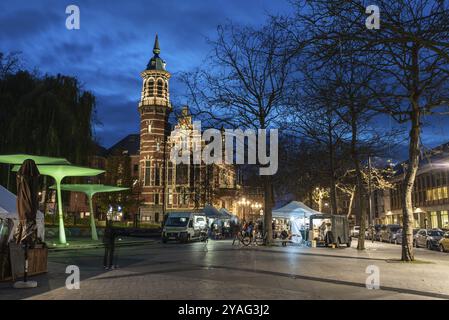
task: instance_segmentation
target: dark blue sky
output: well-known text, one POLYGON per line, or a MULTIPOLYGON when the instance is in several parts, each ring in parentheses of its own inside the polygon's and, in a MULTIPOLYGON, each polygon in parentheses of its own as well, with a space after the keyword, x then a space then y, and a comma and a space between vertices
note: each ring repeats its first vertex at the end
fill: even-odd
MULTIPOLYGON (((93 91, 97 98, 98 117, 102 125, 95 128, 97 137, 104 146, 110 146, 128 134, 138 132, 138 121, 137 104, 140 96, 141 84, 140 73, 145 67, 152 54, 152 49, 155 33, 159 34, 161 49, 161 56, 167 61, 167 68, 173 75, 171 82, 171 94, 172 100, 183 103, 181 97, 182 88, 176 80, 176 73, 199 67, 209 51, 205 38, 215 36, 217 25, 226 23, 228 19, 237 24, 260 25, 265 21, 267 14, 285 14, 292 10, 287 0, 158 0, 101 1, 97 0, 80 0, 69 2, 58 0, 0 0, 0 52, 21 51, 24 67, 28 69, 38 68, 41 73, 54 74, 58 73, 75 76, 80 80, 86 90, 93 91), (69 4, 79 5, 81 12, 81 30, 68 31, 65 26, 66 15, 65 10, 69 4)), ((423 132, 423 141, 428 147, 449 141, 449 134, 447 117, 431 120, 423 132)), ((390 126, 389 121, 381 124, 388 130, 390 126)))
POLYGON ((236 23, 257 25, 264 22, 267 13, 286 13, 291 8, 286 0, 216 0, 212 1, 202 0, 140 0, 118 1, 80 0, 70 2, 53 0, 22 1, 18 0, 1 0, 0 5, 0 52, 21 51, 25 69, 37 67, 41 73, 75 75, 87 90, 93 91, 97 98, 98 116, 103 125, 95 128, 98 137, 103 145, 109 146, 128 134, 138 132, 138 121, 137 104, 140 97, 141 82, 140 73, 145 67, 152 54, 155 33, 159 34, 161 49, 161 57, 167 61, 167 69, 174 75, 171 82, 171 96, 177 101, 176 97, 181 89, 176 82, 176 73, 189 70, 199 66, 209 51, 205 38, 215 36, 217 25, 226 23, 228 19, 236 23), (68 31, 65 26, 66 17, 65 8, 72 3, 80 7, 81 14, 81 30, 68 31))

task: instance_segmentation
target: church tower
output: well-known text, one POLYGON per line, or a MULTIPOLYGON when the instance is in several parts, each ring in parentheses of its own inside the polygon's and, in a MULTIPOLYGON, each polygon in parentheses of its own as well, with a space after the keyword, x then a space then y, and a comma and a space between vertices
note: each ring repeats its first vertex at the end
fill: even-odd
POLYGON ((161 222, 163 218, 165 195, 165 165, 168 160, 168 149, 166 145, 167 137, 168 116, 171 111, 171 106, 169 96, 169 85, 170 73, 166 71, 166 63, 160 56, 160 50, 158 36, 156 35, 153 51, 153 56, 150 60, 145 70, 141 74, 143 81, 140 101, 138 106, 138 110, 140 115, 140 180, 142 185, 141 196, 142 203, 140 209, 140 219, 144 222, 161 222))

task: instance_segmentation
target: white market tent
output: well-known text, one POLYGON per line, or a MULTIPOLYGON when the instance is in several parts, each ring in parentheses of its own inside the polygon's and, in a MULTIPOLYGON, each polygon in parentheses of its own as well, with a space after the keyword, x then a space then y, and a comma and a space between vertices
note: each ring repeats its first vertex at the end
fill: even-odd
MULTIPOLYGON (((12 193, 2 186, 0 184, 0 218, 5 219, 9 218, 13 221, 14 225, 13 230, 15 230, 18 224, 18 215, 16 202, 18 198, 12 193)), ((45 231, 44 226, 44 216, 42 212, 38 211, 37 214, 36 220, 38 236, 40 238, 44 241, 44 235, 45 231)), ((11 240, 14 232, 12 232, 9 240, 11 240)))
POLYGON ((304 229, 304 228, 309 222, 309 216, 316 214, 320 214, 320 212, 312 209, 301 202, 297 201, 292 201, 286 205, 282 207, 272 211, 272 219, 289 219, 291 224, 292 240, 293 242, 297 243, 301 242, 302 238, 300 230, 304 229))
POLYGON ((286 205, 282 207, 272 211, 272 214, 273 218, 289 218, 287 219, 296 218, 304 218, 304 216, 307 218, 314 214, 321 214, 321 213, 317 211, 312 209, 304 204, 304 203, 297 201, 292 201, 286 205))

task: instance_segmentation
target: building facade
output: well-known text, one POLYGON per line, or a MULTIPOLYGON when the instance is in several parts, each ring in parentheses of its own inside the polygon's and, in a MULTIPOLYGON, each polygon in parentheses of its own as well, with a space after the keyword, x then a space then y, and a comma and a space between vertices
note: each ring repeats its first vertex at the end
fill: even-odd
MULTIPOLYGON (((253 188, 241 188, 242 177, 236 165, 223 163, 207 165, 202 162, 198 164, 175 164, 170 161, 170 152, 178 141, 172 133, 180 129, 192 136, 190 141, 195 141, 194 136, 202 133, 196 129, 188 107, 184 107, 173 123, 173 110, 170 100, 169 82, 171 75, 166 69, 166 63, 160 56, 159 40, 156 35, 152 56, 145 70, 141 72, 142 82, 141 97, 137 108, 140 118, 140 133, 127 136, 108 149, 97 146, 95 155, 91 156, 89 162, 90 167, 104 169, 106 173, 96 178, 95 182, 125 187, 129 187, 130 191, 112 195, 108 195, 115 210, 120 206, 126 213, 126 220, 155 224, 161 223, 165 214, 174 211, 200 210, 208 204, 218 208, 223 208, 242 217, 244 212, 251 212, 251 207, 244 210, 241 199, 245 197, 253 200, 250 204, 263 203, 263 196, 259 191, 255 196, 253 188)), ((66 200, 65 210, 68 214, 82 218, 90 216, 87 200, 83 194, 70 193, 70 199, 66 200)), ((94 205, 98 218, 103 219, 106 213, 105 203, 109 202, 107 198, 94 199, 94 205)), ((201 149, 206 145, 202 140, 201 149)), ((224 139, 224 130, 221 135, 224 139)))
MULTIPOLYGON (((413 201, 414 217, 413 224, 415 228, 438 228, 449 229, 449 142, 422 154, 420 158, 419 168, 416 177, 412 197, 413 201)), ((402 224, 402 213, 403 205, 401 197, 405 172, 404 168, 408 165, 406 161, 395 166, 395 174, 392 180, 393 188, 391 189, 379 191, 375 193, 375 214, 377 223, 388 224, 402 224)))
MULTIPOLYGON (((169 88, 170 73, 166 69, 166 63, 160 56, 160 49, 157 35, 152 56, 146 68, 141 74, 142 82, 141 98, 138 107, 140 118, 139 182, 141 186, 141 193, 142 201, 139 211, 141 221, 160 222, 166 213, 172 211, 198 210, 209 204, 224 208, 232 212, 236 210, 235 198, 236 200, 239 188, 236 166, 225 164, 216 165, 196 164, 174 164, 170 159, 170 153, 175 144, 178 143, 172 133, 169 117, 172 111, 169 88)), ((192 135, 200 134, 193 126, 193 122, 188 107, 184 107, 173 129, 181 129, 192 135)), ((205 144, 201 144, 202 149, 205 144)))

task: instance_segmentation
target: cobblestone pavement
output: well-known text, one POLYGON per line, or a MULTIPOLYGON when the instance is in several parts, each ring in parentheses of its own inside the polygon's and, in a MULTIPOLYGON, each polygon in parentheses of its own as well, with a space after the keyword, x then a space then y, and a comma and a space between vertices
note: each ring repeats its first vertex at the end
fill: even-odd
POLYGON ((51 252, 49 259, 49 273, 34 278, 40 283, 37 289, 13 290, 10 283, 0 283, 0 299, 197 299, 407 299, 449 299, 449 254, 423 249, 416 249, 417 263, 400 263, 400 247, 392 244, 368 243, 366 251, 360 252, 355 249, 356 243, 350 248, 343 249, 284 247, 253 247, 245 248, 233 247, 230 241, 209 241, 206 248, 203 243, 177 244, 155 244, 146 246, 118 248, 118 270, 102 271, 102 251, 98 249, 51 252), (81 272, 80 290, 68 290, 65 286, 67 265, 78 265, 81 272), (377 266, 380 271, 380 290, 368 290, 365 286, 367 276, 366 268, 371 265, 377 266))

